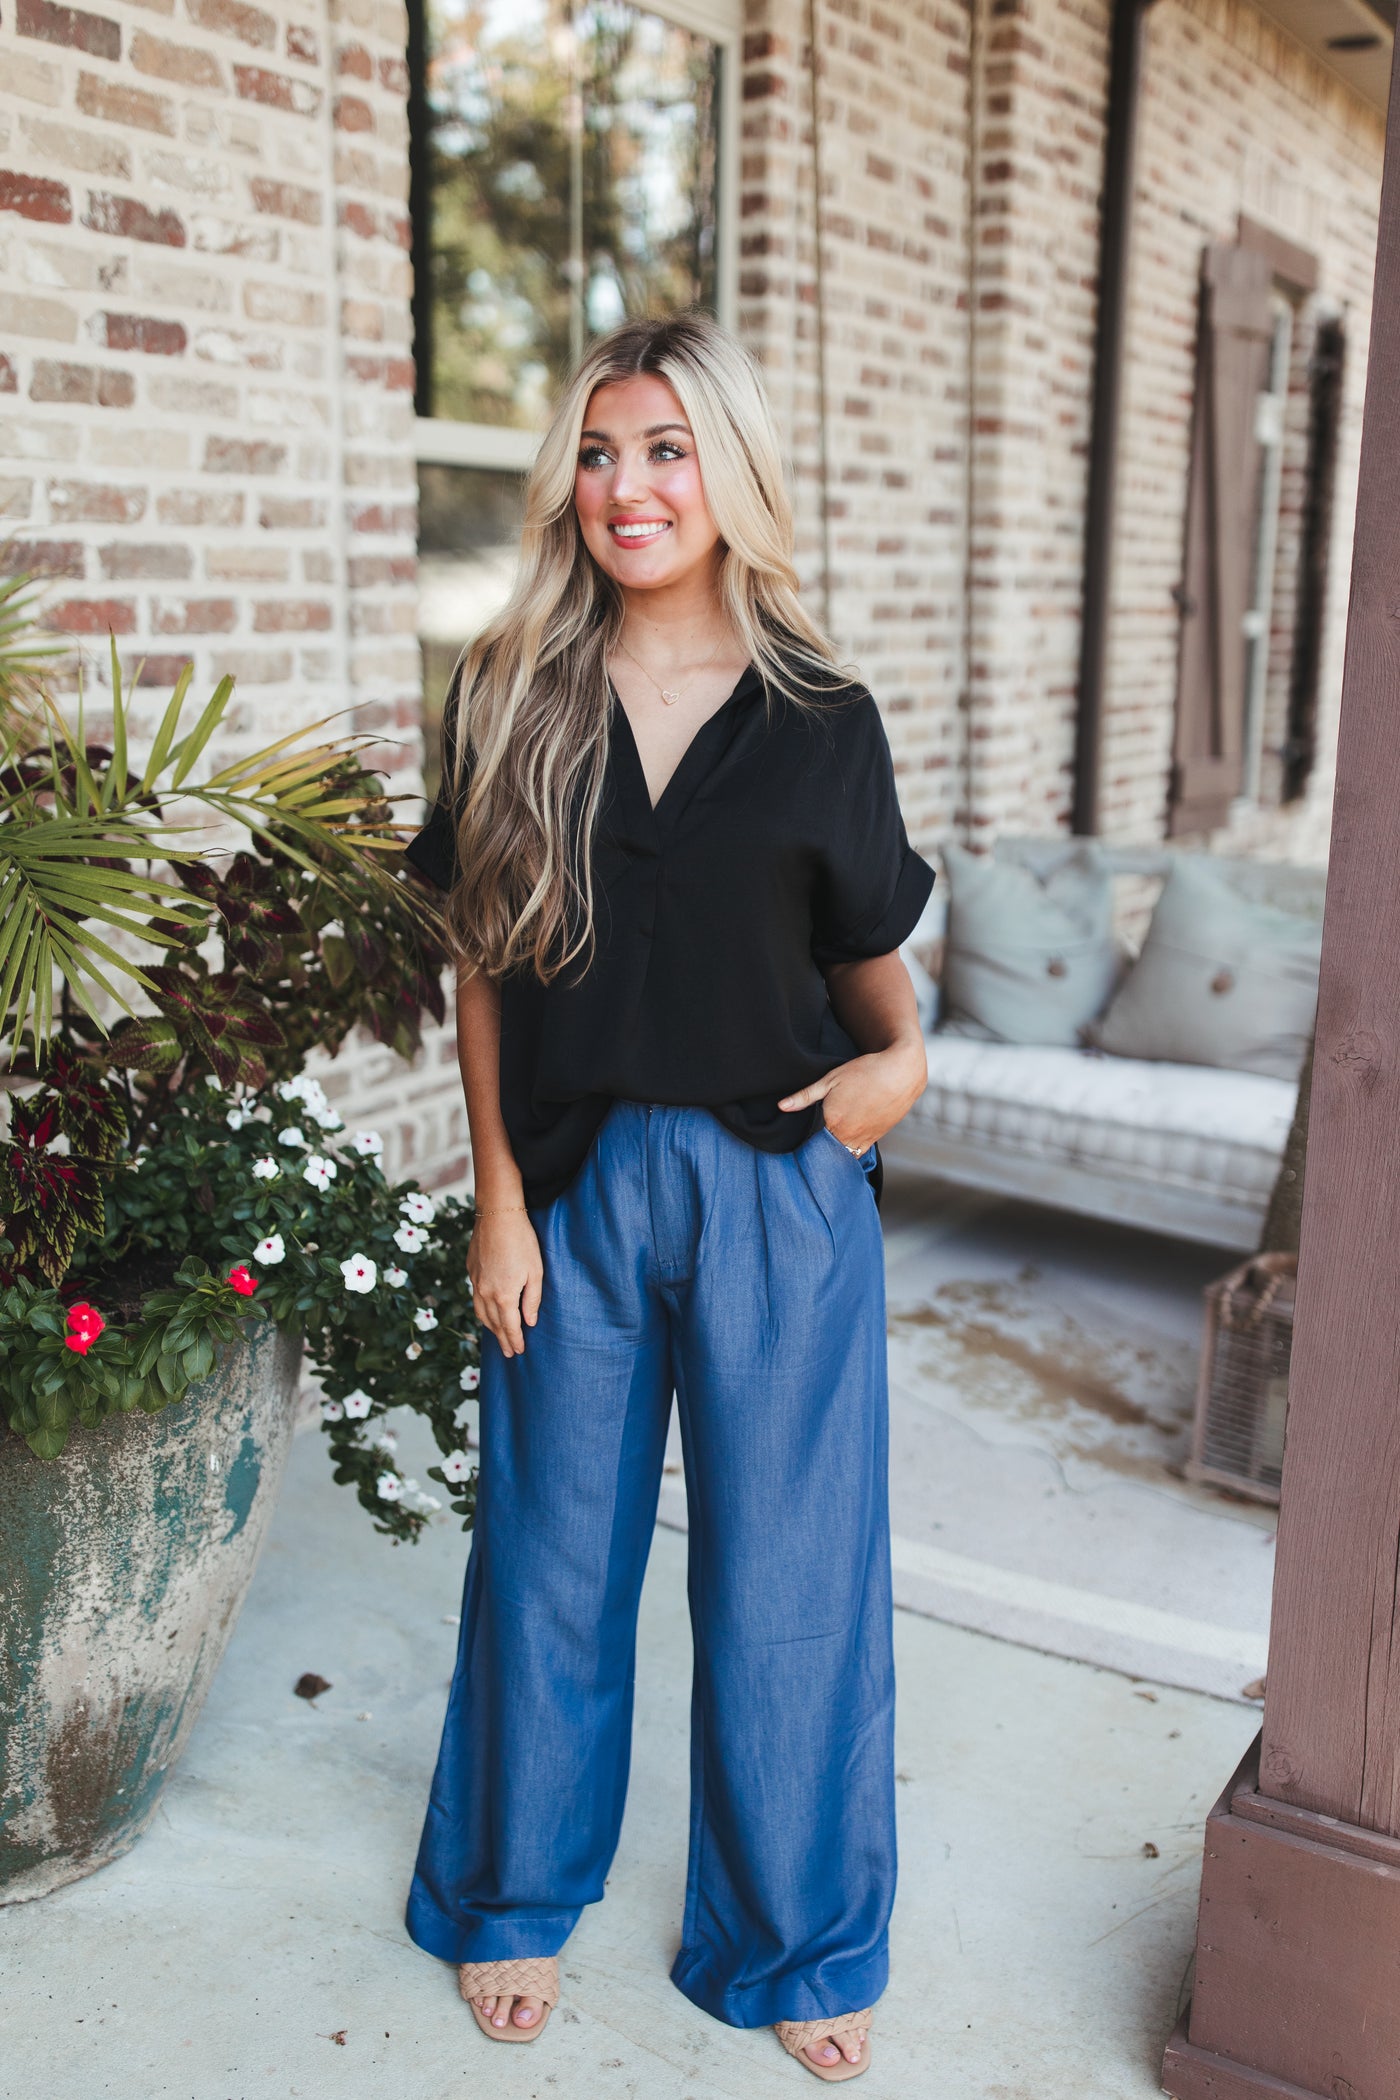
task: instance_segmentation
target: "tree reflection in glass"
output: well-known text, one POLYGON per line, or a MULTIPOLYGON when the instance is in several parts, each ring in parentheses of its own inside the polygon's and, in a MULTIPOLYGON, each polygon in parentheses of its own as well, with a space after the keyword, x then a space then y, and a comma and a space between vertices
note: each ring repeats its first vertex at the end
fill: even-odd
POLYGON ((542 427, 555 386, 588 341, 625 317, 714 304, 719 50, 711 41, 618 0, 573 8, 554 0, 428 0, 426 82, 431 233, 427 411, 437 417, 525 429, 542 427))

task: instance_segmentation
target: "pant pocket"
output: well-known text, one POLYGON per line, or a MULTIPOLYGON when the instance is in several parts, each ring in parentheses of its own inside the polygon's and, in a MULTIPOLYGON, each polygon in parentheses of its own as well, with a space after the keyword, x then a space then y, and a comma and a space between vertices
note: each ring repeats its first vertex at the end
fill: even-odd
POLYGON ((855 1154, 824 1124, 820 1126, 820 1131, 868 1173, 874 1166, 877 1150, 876 1145, 872 1144, 864 1153, 855 1154))

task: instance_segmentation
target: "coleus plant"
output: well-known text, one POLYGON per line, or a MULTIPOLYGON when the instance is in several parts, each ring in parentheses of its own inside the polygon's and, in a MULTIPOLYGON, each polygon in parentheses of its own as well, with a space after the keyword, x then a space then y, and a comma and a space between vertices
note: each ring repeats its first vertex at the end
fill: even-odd
POLYGON ((128 702, 114 648, 110 713, 98 742, 41 691, 16 705, 0 616, 0 1078, 10 1104, 0 1155, 0 1394, 11 1427, 43 1458, 110 1413, 167 1406, 212 1369, 217 1349, 259 1316, 301 1329, 323 1387, 335 1468, 392 1537, 416 1538, 433 1499, 399 1473, 382 1413, 405 1403, 426 1414, 444 1459, 434 1470, 469 1523, 473 1488, 463 1414, 476 1378, 476 1328, 464 1266, 471 1206, 385 1182, 373 1133, 347 1151, 332 1135, 340 1120, 304 1067, 312 1050, 334 1054, 358 1026, 408 1058, 418 1049, 425 1015, 442 1020, 445 949, 435 900, 404 867, 380 777, 364 764, 363 741, 290 737, 199 778, 196 768, 225 716, 233 685, 225 679, 186 731, 187 667, 142 764, 131 762, 128 702), (232 841, 223 853, 192 844, 183 824, 200 805, 232 841), (317 1129, 297 1163, 288 1101, 317 1129), (410 1264, 395 1233, 421 1234, 410 1264), (278 1168, 255 1173, 250 1144, 278 1168), (366 1262, 351 1285, 343 1266, 352 1256, 366 1262))

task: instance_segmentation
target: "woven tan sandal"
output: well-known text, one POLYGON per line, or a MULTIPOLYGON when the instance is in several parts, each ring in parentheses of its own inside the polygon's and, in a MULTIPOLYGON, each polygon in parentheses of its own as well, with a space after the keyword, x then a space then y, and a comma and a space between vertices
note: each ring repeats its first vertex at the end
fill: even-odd
POLYGON ((874 2008, 812 2021, 776 2023, 775 2031, 784 2049, 798 2060, 806 2070, 825 2082, 842 2082, 860 2075, 868 2068, 871 2059, 870 2026, 874 2008), (828 2037, 835 2038, 856 2030, 865 2030, 865 2036, 858 2061, 851 2063, 841 2056, 835 2064, 826 2066, 815 2063, 804 2052, 808 2045, 828 2037))
POLYGON ((534 2041, 543 2031, 559 1998, 558 1959, 539 1957, 459 1965, 459 1989, 481 2031, 491 2040, 522 2043, 534 2041), (495 2027, 474 2000, 488 1996, 531 1997, 543 2001, 544 2011, 536 2026, 521 2028, 514 2021, 513 2010, 504 2027, 495 2027))

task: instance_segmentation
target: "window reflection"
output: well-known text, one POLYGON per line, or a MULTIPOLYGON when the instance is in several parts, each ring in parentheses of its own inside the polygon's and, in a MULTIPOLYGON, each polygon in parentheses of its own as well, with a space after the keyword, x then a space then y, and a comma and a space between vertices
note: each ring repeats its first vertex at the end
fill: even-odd
POLYGON ((516 473, 425 464, 419 467, 419 634, 423 660, 424 785, 431 800, 441 779, 441 723, 444 698, 460 651, 507 599, 514 580, 524 489, 523 477, 516 473))
POLYGON ((429 293, 418 305, 421 414, 533 430, 543 427, 556 385, 588 341, 627 316, 714 305, 720 51, 710 40, 617 0, 573 8, 554 0, 427 0, 425 139, 419 141, 420 166, 428 182, 429 293))

